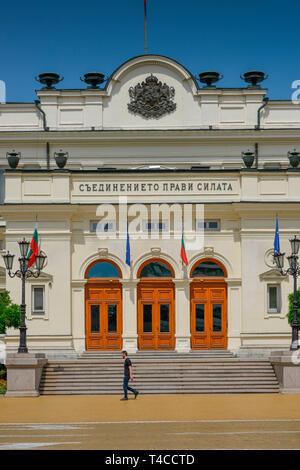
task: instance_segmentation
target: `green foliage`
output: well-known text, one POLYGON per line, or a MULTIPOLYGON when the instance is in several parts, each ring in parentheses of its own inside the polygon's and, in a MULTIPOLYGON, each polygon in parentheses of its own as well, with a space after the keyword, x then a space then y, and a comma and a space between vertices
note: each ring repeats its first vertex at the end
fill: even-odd
POLYGON ((7 372, 6 367, 5 365, 0 363, 0 380, 6 380, 6 374, 7 372))
POLYGON ((5 380, 1 380, 0 378, 0 394, 5 394, 6 392, 6 382, 5 380))
MULTIPOLYGON (((293 317, 293 306, 294 294, 292 293, 291 295, 290 293, 288 297, 289 301, 289 311, 287 315, 288 321, 290 325, 292 325, 293 317)), ((298 290, 297 293, 298 308, 297 313, 297 318, 300 325, 300 290, 298 290)))
POLYGON ((20 324, 21 318, 20 306, 12 303, 8 290, 3 292, 4 293, 0 293, 0 334, 5 334, 8 327, 9 328, 19 328, 20 324))

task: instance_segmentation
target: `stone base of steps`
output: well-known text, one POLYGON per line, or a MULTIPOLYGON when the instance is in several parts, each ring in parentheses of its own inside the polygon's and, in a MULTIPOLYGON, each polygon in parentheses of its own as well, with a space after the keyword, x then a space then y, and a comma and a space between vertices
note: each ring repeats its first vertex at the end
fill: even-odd
MULTIPOLYGON (((235 387, 231 389, 227 387, 225 387, 222 389, 209 388, 200 390, 190 389, 181 390, 177 389, 164 391, 160 390, 142 391, 140 390, 141 395, 159 395, 182 394, 247 394, 259 394, 264 393, 268 394, 279 393, 279 389, 262 388, 264 387, 259 388, 247 387, 242 389, 242 388, 235 387)), ((81 395, 83 396, 88 395, 117 395, 122 396, 123 394, 121 390, 117 391, 108 390, 102 391, 101 390, 95 391, 66 390, 65 390, 44 390, 46 391, 41 391, 41 395, 81 395)))

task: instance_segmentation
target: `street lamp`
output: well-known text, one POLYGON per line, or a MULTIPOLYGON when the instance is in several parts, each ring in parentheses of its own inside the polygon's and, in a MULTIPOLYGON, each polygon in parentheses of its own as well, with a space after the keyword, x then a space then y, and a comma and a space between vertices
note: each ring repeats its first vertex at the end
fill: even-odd
POLYGON ((3 254, 4 263, 10 277, 13 278, 16 276, 21 278, 22 282, 22 290, 21 313, 20 336, 20 342, 19 344, 18 353, 28 353, 28 350, 26 342, 26 331, 27 329, 25 321, 26 314, 25 293, 25 282, 27 278, 31 277, 38 278, 45 264, 46 256, 41 254, 36 255, 36 259, 35 263, 36 267, 36 272, 28 268, 29 259, 27 257, 30 243, 24 239, 18 242, 20 251, 20 255, 19 262, 20 268, 12 274, 12 266, 13 268, 14 255, 10 254, 9 251, 4 255, 3 254))
POLYGON ((298 254, 300 246, 300 240, 295 235, 293 239, 290 239, 292 254, 289 256, 287 258, 289 265, 288 269, 284 271, 284 261, 285 253, 279 253, 274 255, 274 260, 279 271, 284 276, 288 274, 293 276, 294 284, 294 291, 293 310, 292 333, 292 342, 289 350, 295 350, 299 349, 298 340, 298 335, 299 325, 297 315, 298 306, 297 293, 297 278, 300 274, 300 265, 298 259, 298 254))

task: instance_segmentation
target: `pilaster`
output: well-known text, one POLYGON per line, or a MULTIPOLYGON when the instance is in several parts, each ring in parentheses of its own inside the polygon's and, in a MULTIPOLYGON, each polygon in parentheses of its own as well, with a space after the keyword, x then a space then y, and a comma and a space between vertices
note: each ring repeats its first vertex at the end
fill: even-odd
POLYGON ((190 350, 190 336, 191 338, 190 329, 190 284, 192 281, 192 279, 174 279, 173 281, 175 285, 175 334, 176 344, 175 348, 177 352, 184 353, 188 353, 190 350))
POLYGON ((119 280, 121 281, 123 288, 123 349, 132 354, 137 352, 138 347, 137 342, 138 338, 137 329, 137 285, 140 280, 124 279, 119 280))
POLYGON ((71 320, 72 327, 72 331, 73 343, 75 351, 80 355, 85 349, 85 285, 87 280, 76 280, 72 282, 72 322, 71 320))

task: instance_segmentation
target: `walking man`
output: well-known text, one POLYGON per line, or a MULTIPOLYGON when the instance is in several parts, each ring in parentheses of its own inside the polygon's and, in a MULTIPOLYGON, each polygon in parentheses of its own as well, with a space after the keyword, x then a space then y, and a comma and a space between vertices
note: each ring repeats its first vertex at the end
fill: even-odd
POLYGON ((128 386, 128 384, 129 380, 133 381, 132 370, 132 365, 131 361, 128 357, 126 351, 122 351, 122 356, 124 360, 124 378, 123 382, 124 396, 121 400, 121 401, 128 400, 127 393, 128 390, 135 394, 135 400, 136 398, 139 393, 138 391, 128 386))

